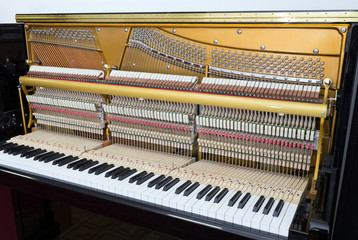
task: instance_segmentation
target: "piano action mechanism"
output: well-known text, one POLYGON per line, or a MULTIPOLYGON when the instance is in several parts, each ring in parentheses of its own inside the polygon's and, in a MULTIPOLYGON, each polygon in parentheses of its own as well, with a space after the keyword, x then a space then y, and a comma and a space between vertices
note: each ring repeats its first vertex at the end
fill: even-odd
MULTIPOLYGON (((79 15, 67 15, 63 17, 55 15, 18 15, 17 20, 25 23, 29 70, 26 76, 20 77, 20 83, 28 101, 31 115, 26 127, 32 129, 31 133, 13 138, 2 148, 19 149, 22 157, 27 155, 48 162, 96 175, 85 182, 74 174, 51 173, 37 164, 30 168, 33 173, 105 192, 149 204, 154 204, 200 219, 205 218, 224 226, 230 226, 274 238, 288 237, 290 228, 302 231, 308 230, 308 218, 317 213, 315 203, 317 192, 315 187, 322 158, 331 152, 334 139, 336 112, 334 107, 336 92, 340 89, 346 39, 351 26, 346 23, 308 23, 313 20, 297 14, 286 19, 296 19, 296 23, 280 19, 276 13, 265 17, 270 23, 252 23, 255 17, 248 13, 243 15, 232 13, 224 14, 203 14, 137 14, 91 15, 94 19, 79 15), (306 225, 297 214, 307 201, 311 203, 306 225), (116 180, 126 181, 134 187, 112 183, 116 180)), ((26 167, 20 163, 11 166, 18 169, 26 167)))

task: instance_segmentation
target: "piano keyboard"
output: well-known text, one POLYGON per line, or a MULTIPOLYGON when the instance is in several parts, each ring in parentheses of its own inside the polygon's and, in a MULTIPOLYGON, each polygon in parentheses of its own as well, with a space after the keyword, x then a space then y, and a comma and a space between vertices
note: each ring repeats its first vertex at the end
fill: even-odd
MULTIPOLYGON (((170 171, 165 174, 155 173, 146 168, 141 168, 141 163, 128 167, 128 162, 120 161, 116 164, 110 162, 100 162, 86 158, 87 154, 80 156, 75 156, 9 142, 3 142, 0 146, 1 166, 80 186, 148 204, 154 204, 158 206, 202 218, 210 219, 217 222, 242 227, 247 227, 274 235, 288 236, 289 228, 297 208, 297 203, 264 195, 252 188, 228 189, 220 185, 194 179, 191 181, 184 177, 178 177, 170 171)), ((102 159, 108 159, 104 155, 102 159)))

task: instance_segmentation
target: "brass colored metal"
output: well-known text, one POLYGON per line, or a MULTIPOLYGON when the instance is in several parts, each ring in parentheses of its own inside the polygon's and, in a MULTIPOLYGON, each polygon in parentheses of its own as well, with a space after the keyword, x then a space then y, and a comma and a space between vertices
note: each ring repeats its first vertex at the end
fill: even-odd
POLYGON ((333 145, 334 145, 333 143, 335 135, 334 136, 335 131, 337 114, 337 110, 335 108, 333 111, 332 125, 331 128, 331 132, 330 136, 331 138, 330 140, 328 152, 331 154, 332 154, 333 145))
POLYGON ((32 86, 44 87, 76 91, 96 93, 97 94, 114 95, 149 99, 171 101, 215 106, 245 109, 249 109, 257 111, 265 111, 278 113, 293 114, 299 113, 300 115, 316 117, 324 119, 327 113, 327 104, 321 104, 276 100, 234 96, 185 91, 178 91, 159 89, 154 89, 138 87, 124 86, 109 84, 82 82, 68 81, 40 78, 26 77, 19 77, 23 85, 32 86))
POLYGON ((323 84, 325 88, 324 94, 324 98, 323 103, 326 104, 327 102, 329 88, 332 84, 332 80, 328 78, 326 78, 325 80, 324 78, 323 84))
POLYGON ((29 108, 29 120, 27 128, 31 128, 32 124, 36 122, 37 121, 33 119, 33 113, 32 109, 29 108))
POLYGON ((103 14, 16 14, 16 21, 25 23, 36 22, 52 22, 50 23, 63 22, 71 23, 75 22, 110 23, 116 22, 117 23, 149 23, 153 22, 174 23, 236 23, 240 22, 255 23, 260 23, 264 22, 271 23, 293 23, 297 22, 308 23, 316 22, 331 23, 337 23, 358 22, 358 11, 325 11, 320 12, 240 12, 218 13, 133 13, 103 14))
POLYGON ((96 32, 103 54, 105 62, 106 63, 111 66, 119 66, 122 60, 122 57, 124 54, 125 45, 128 41, 130 31, 124 31, 125 27, 115 26, 95 26, 100 27, 100 31, 96 32))
MULTIPOLYGON (((206 75, 190 71, 183 73, 180 67, 173 63, 164 64, 160 58, 149 57, 145 52, 129 48, 128 42, 134 28, 149 27, 179 41, 189 41, 193 44, 207 47, 207 53, 215 49, 234 52, 243 53, 247 56, 256 55, 261 59, 269 58, 266 62, 279 57, 284 61, 276 68, 289 67, 285 71, 295 70, 290 76, 294 77, 302 70, 314 73, 319 72, 315 78, 321 79, 320 74, 332 79, 333 83, 331 87, 334 89, 339 88, 342 68, 345 43, 347 32, 341 32, 342 28, 349 29, 349 24, 238 24, 170 24, 164 23, 118 24, 53 23, 27 23, 26 34, 27 42, 29 38, 29 30, 34 29, 101 29, 94 31, 97 47, 101 49, 100 54, 104 62, 97 63, 101 70, 104 65, 113 66, 120 66, 120 70, 137 71, 145 71, 169 74, 195 75, 200 78, 206 75), (135 63, 134 67, 128 50, 135 51, 137 58, 142 60, 135 63), (174 25, 177 30, 174 35, 171 30, 174 25), (319 54, 314 54, 313 49, 319 49, 319 54), (267 46, 264 50, 259 49, 261 45, 267 46), (213 44, 213 39, 218 40, 218 44, 213 44), (238 27, 243 33, 237 34, 238 27), (297 63, 303 56, 304 60, 297 63), (150 59, 148 63, 144 59, 150 59)), ((35 51, 33 44, 27 44, 29 63, 34 64, 40 60, 35 51)), ((264 64, 256 59, 252 61, 256 70, 249 69, 244 71, 254 72, 264 64)), ((60 56, 52 56, 56 62, 64 62, 70 55, 60 56)), ((204 64, 211 66, 210 54, 208 54, 204 64)), ((279 75, 280 70, 276 70, 279 75)))
POLYGON ((225 47, 242 50, 255 51, 270 54, 273 52, 277 53, 294 54, 307 54, 313 57, 318 56, 335 56, 340 55, 343 38, 346 33, 342 34, 339 30, 343 27, 349 27, 346 24, 342 25, 334 24, 323 26, 319 26, 312 24, 308 24, 304 25, 300 24, 283 25, 273 24, 258 24, 254 25, 236 25, 235 27, 222 25, 218 27, 204 26, 206 27, 176 27, 176 34, 171 33, 171 27, 165 27, 159 28, 167 34, 174 36, 179 36, 182 38, 191 40, 198 43, 210 45, 214 48, 225 47), (312 50, 319 48, 319 54, 315 55, 312 50), (238 27, 242 30, 242 34, 237 34, 238 27), (217 40, 218 44, 212 44, 213 39, 217 40), (265 49, 260 49, 263 44, 265 49))
POLYGON ((316 158, 315 170, 314 171, 313 181, 317 181, 318 176, 318 172, 320 164, 320 162, 322 151, 322 142, 324 131, 324 124, 325 120, 326 119, 322 118, 320 120, 320 131, 318 145, 317 153, 316 158))
POLYGON ((19 85, 18 90, 20 103, 21 109, 22 119, 23 123, 24 133, 27 134, 26 122, 25 118, 24 109, 22 98, 22 95, 21 88, 19 85))
MULTIPOLYGON (((315 181, 317 181, 318 175, 318 171, 319 169, 322 152, 322 141, 324 133, 324 128, 325 118, 321 118, 320 121, 320 131, 319 136, 318 147, 316 157, 316 161, 314 174, 313 179, 315 181)), ((327 106, 327 100, 328 96, 329 88, 332 83, 331 79, 327 78, 326 78, 323 83, 324 87, 325 87, 323 104, 327 106)))

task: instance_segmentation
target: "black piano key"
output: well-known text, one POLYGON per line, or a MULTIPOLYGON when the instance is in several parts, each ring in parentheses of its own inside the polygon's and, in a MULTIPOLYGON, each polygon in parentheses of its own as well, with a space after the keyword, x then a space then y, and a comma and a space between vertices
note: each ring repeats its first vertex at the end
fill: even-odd
POLYGON ((127 168, 126 168, 122 167, 121 169, 114 173, 111 177, 113 179, 117 178, 118 177, 125 171, 127 171, 127 169, 129 170, 128 171, 131 169, 127 168))
POLYGON ((75 170, 79 170, 81 166, 82 167, 84 165, 88 163, 95 162, 93 160, 89 160, 86 158, 85 157, 85 161, 77 164, 71 169, 75 170))
POLYGON ((43 158, 54 154, 54 152, 52 151, 50 152, 45 152, 44 154, 38 155, 34 157, 34 160, 41 160, 43 158))
POLYGON ((27 159, 35 156, 40 155, 46 152, 46 150, 38 149, 34 149, 36 150, 30 151, 31 152, 21 154, 20 156, 23 157, 27 158, 27 159))
POLYGON ((32 150, 35 148, 28 146, 24 146, 23 148, 19 149, 12 153, 12 155, 16 156, 17 155, 21 155, 21 154, 32 150))
POLYGON ((95 173, 95 175, 99 175, 114 167, 114 165, 112 164, 108 165, 103 167, 104 168, 98 169, 95 173))
POLYGON ((100 163, 97 161, 90 160, 85 163, 80 165, 77 170, 81 172, 86 170, 87 169, 88 169, 100 163))
POLYGON ((39 154, 35 154, 37 155, 33 156, 33 160, 37 161, 37 159, 38 161, 40 157, 47 156, 53 153, 54 152, 49 152, 45 150, 41 153, 39 154))
POLYGON ((72 168, 73 170, 77 170, 78 168, 78 166, 80 166, 85 163, 89 161, 85 158, 80 160, 79 160, 75 162, 71 163, 67 165, 67 168, 71 169, 72 168))
POLYGON ((42 158, 40 161, 42 161, 46 163, 50 162, 57 159, 61 158, 65 156, 64 154, 58 153, 57 152, 52 155, 42 158))
POLYGON ((194 183, 184 191, 184 196, 189 196, 194 190, 200 186, 201 185, 197 182, 194 183))
POLYGON ((71 156, 69 159, 68 157, 65 161, 64 159, 60 160, 60 163, 59 161, 58 166, 61 166, 59 167, 66 165, 79 159, 80 158, 76 157, 71 156))
POLYGON ((262 205, 265 200, 265 197, 264 196, 260 196, 260 197, 256 203, 255 204, 253 208, 253 212, 258 212, 262 205))
POLYGON ((142 172, 141 172, 137 174, 129 179, 129 183, 133 183, 142 177, 148 174, 146 173, 148 172, 144 171, 142 172))
POLYGON ((268 214, 272 207, 274 203, 274 198, 271 197, 264 208, 263 213, 264 215, 268 215, 268 214))
POLYGON ((179 194, 184 191, 187 187, 188 187, 193 183, 189 180, 187 181, 180 186, 176 189, 175 194, 179 194))
POLYGON ((251 194, 250 193, 246 193, 246 194, 243 198, 239 203, 238 208, 242 209, 243 208, 244 208, 246 204, 251 197, 251 194))
POLYGON ((215 203, 219 203, 226 195, 229 191, 227 188, 225 188, 215 197, 214 202, 215 203))
POLYGON ((273 215, 273 217, 277 217, 279 216, 282 209, 284 205, 284 201, 281 199, 275 209, 273 215))
POLYGON ((220 190, 220 186, 219 188, 218 186, 214 188, 211 192, 206 195, 205 200, 206 201, 210 201, 220 190))
POLYGON ((136 184, 139 185, 143 184, 145 182, 154 176, 155 174, 151 172, 151 173, 148 174, 139 179, 138 180, 136 184))
POLYGON ((10 148, 17 145, 18 144, 10 143, 6 143, 8 142, 4 143, 1 145, 0 146, 0 151, 4 150, 8 148, 10 148))
POLYGON ((45 159, 44 160, 45 163, 48 163, 54 160, 61 158, 65 156, 65 154, 60 154, 58 153, 52 156, 48 157, 45 159))
POLYGON ((69 170, 70 169, 77 165, 78 164, 83 163, 81 162, 87 161, 85 159, 81 159, 74 162, 70 163, 66 166, 69 170))
POLYGON ((168 183, 163 187, 163 191, 168 191, 170 189, 180 181, 180 179, 178 178, 176 178, 174 179, 168 183))
POLYGON ((25 157, 30 154, 37 151, 40 151, 42 149, 34 148, 31 150, 27 151, 20 154, 20 157, 25 157))
POLYGON ((56 155, 60 153, 54 152, 54 153, 48 154, 45 156, 38 157, 40 158, 37 160, 41 162, 48 158, 54 156, 58 156, 56 155))
POLYGON ((11 152, 8 153, 13 154, 23 150, 24 149, 28 148, 28 146, 24 145, 20 145, 20 146, 9 151, 11 152))
POLYGON ((54 160, 52 163, 53 165, 57 165, 62 161, 66 160, 73 157, 71 154, 70 156, 66 156, 62 158, 54 160))
POLYGON ((103 171, 103 169, 105 169, 110 165, 108 163, 104 163, 100 165, 98 165, 98 168, 93 172, 96 176, 97 174, 95 173, 103 171))
POLYGON ((197 199, 202 199, 204 195, 205 196, 211 189, 212 187, 213 186, 209 185, 207 186, 203 189, 197 194, 197 199))
POLYGON ((118 178, 119 181, 121 181, 127 178, 137 172, 137 171, 136 169, 132 169, 126 172, 127 173, 122 173, 118 178))
POLYGON ((122 176, 123 175, 127 174, 131 169, 128 167, 126 168, 124 168, 123 171, 122 171, 115 177, 119 177, 118 178, 122 176))
POLYGON ((15 148, 13 149, 8 152, 8 154, 15 155, 17 155, 22 152, 22 150, 26 149, 28 147, 26 146, 21 146, 17 148, 15 148))
POLYGON ((2 147, 4 148, 1 150, 5 153, 6 153, 10 150, 14 148, 16 148, 20 146, 21 145, 11 143, 9 144, 8 144, 2 147))
POLYGON ((238 200, 242 194, 242 193, 243 192, 240 191, 236 192, 234 196, 229 200, 228 206, 230 206, 230 207, 234 205, 238 200))
POLYGON ((173 179, 170 175, 169 177, 166 178, 156 184, 155 189, 159 189, 168 183, 173 179))
POLYGON ((148 187, 151 188, 152 187, 165 178, 165 176, 164 175, 160 175, 160 176, 154 179, 148 183, 148 187))
POLYGON ((102 168, 108 165, 107 163, 103 163, 90 169, 89 170, 88 172, 91 173, 93 173, 102 168))
POLYGON ((16 156, 17 155, 27 152, 34 149, 33 147, 25 146, 25 147, 12 153, 12 155, 16 156))
POLYGON ((121 166, 119 167, 118 167, 110 171, 105 174, 105 177, 110 177, 114 174, 124 168, 121 166))
POLYGON ((3 150, 5 151, 2 152, 6 153, 11 154, 15 151, 19 149, 21 149, 25 147, 24 145, 18 145, 13 147, 3 150))

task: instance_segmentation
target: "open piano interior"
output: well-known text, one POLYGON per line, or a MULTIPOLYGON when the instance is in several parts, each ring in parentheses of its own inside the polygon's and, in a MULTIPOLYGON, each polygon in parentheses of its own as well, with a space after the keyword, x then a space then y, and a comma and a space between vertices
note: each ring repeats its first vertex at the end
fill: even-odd
POLYGON ((204 219, 220 227, 240 230, 240 234, 257 238, 289 238, 290 231, 307 232, 309 219, 312 215, 319 214, 319 204, 313 201, 317 194, 315 187, 319 166, 324 156, 332 151, 336 111, 332 107, 336 90, 340 88, 346 33, 341 31, 347 24, 275 24, 171 24, 105 24, 27 23, 25 27, 29 66, 29 72, 19 79, 29 104, 30 118, 26 125, 32 132, 12 138, 0 145, 1 166, 14 169, 134 201, 150 206, 154 205, 170 212, 178 212, 198 221, 204 219))

